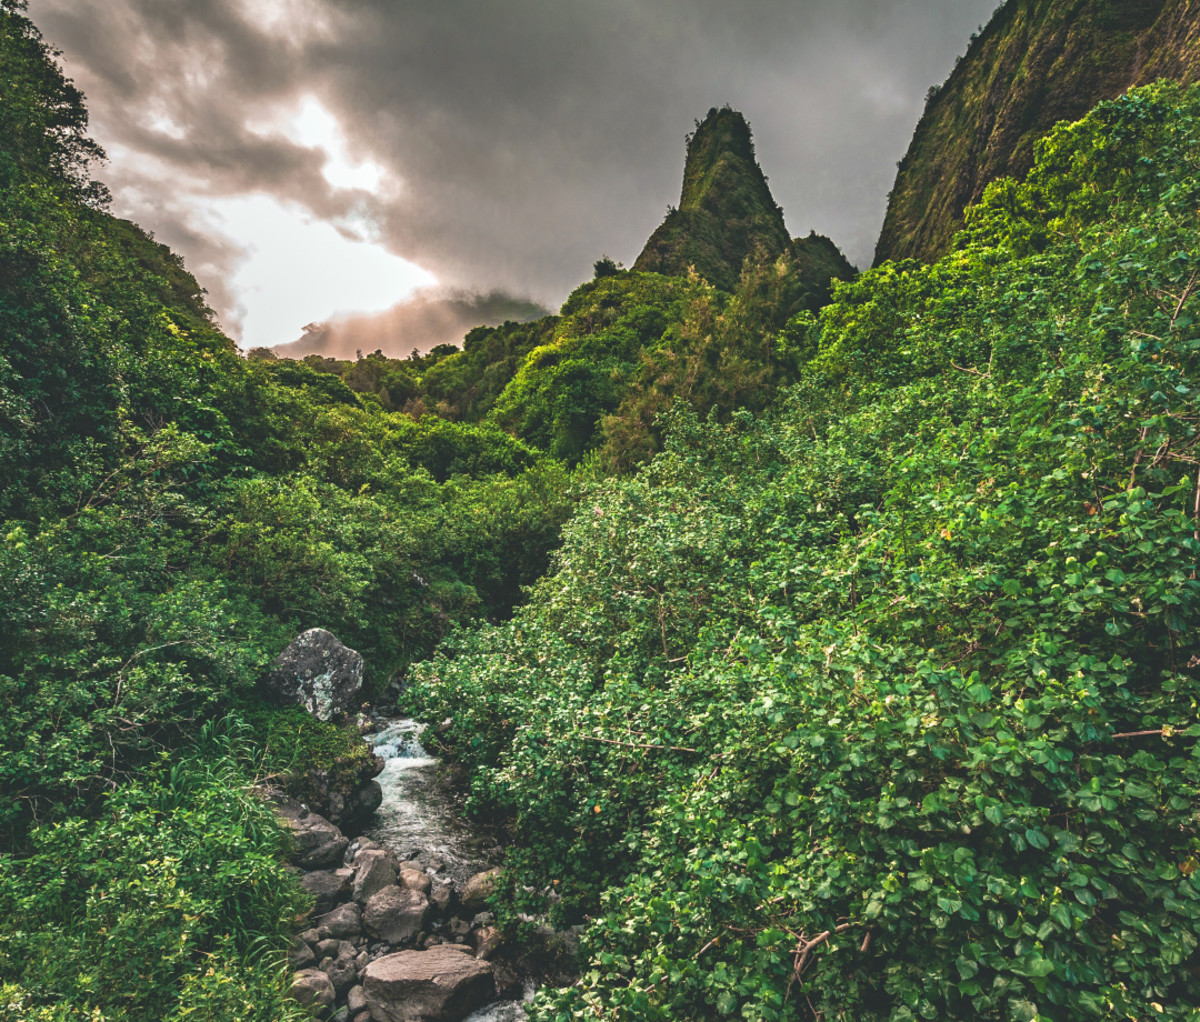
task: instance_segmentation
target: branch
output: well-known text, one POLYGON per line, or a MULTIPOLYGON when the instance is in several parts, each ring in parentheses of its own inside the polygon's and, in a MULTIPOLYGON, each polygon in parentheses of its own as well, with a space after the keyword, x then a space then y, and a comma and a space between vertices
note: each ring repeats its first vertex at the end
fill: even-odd
POLYGON ((973 368, 959 366, 950 359, 950 364, 958 371, 978 376, 982 378, 990 378, 990 372, 985 373, 973 368))
POLYGON ((577 737, 604 744, 628 748, 662 751, 666 750, 693 753, 700 752, 694 748, 646 744, 642 743, 630 743, 587 735, 577 735, 577 737))

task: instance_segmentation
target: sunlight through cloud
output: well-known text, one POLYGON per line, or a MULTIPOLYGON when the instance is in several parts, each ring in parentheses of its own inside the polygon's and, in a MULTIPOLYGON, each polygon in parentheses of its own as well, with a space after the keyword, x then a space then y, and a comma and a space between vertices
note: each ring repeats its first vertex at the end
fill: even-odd
POLYGON ((329 223, 317 220, 297 207, 262 195, 217 199, 211 203, 215 226, 248 253, 235 271, 230 284, 242 309, 242 348, 269 346, 298 339, 305 324, 328 319, 337 314, 376 312, 389 308, 419 288, 437 284, 436 278, 426 270, 385 250, 381 246, 350 240, 329 223))

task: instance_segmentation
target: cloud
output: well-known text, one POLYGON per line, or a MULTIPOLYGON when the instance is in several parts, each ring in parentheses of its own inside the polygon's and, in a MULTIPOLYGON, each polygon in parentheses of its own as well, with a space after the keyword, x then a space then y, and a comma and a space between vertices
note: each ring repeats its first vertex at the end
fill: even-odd
POLYGON ((987 20, 995 0, 612 0, 599 4, 554 0, 217 0, 106 0, 105 4, 32 0, 31 15, 65 54, 66 67, 89 96, 97 137, 117 155, 106 173, 123 215, 131 215, 223 280, 204 280, 223 314, 216 295, 230 292, 236 256, 189 246, 203 224, 202 205, 217 198, 263 194, 376 243, 452 286, 509 289, 556 305, 604 251, 629 263, 679 194, 685 134, 710 106, 728 102, 746 114, 754 129, 760 160, 793 234, 828 233, 857 264, 869 265, 896 162, 906 148, 929 85, 944 79, 974 28, 987 20), (294 123, 306 103, 325 117, 325 141, 294 123))
POLYGON ((548 310, 534 302, 497 290, 484 294, 456 292, 448 294, 420 293, 380 314, 348 317, 307 326, 303 338, 274 348, 280 357, 299 358, 315 353, 341 359, 354 359, 357 354, 380 350, 389 357, 402 358, 415 351, 425 353, 439 344, 459 344, 470 329, 477 326, 495 326, 509 320, 522 322, 548 315, 548 310))

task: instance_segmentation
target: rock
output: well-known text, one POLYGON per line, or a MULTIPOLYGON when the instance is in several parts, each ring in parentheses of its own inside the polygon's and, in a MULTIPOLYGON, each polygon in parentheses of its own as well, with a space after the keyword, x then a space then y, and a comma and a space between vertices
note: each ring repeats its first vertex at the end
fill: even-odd
POLYGON ((280 807, 280 817, 291 832, 293 847, 291 861, 303 869, 312 870, 334 865, 341 860, 349 842, 339 829, 322 816, 314 813, 308 813, 302 816, 296 811, 288 807, 280 807))
POLYGON ((360 787, 355 790, 345 805, 344 814, 344 819, 353 823, 365 822, 381 805, 383 798, 382 788, 379 782, 374 780, 368 780, 360 787))
POLYGON ((361 655, 342 644, 327 630, 316 628, 303 632, 274 660, 271 671, 262 679, 262 687, 267 697, 280 705, 300 704, 320 720, 329 721, 343 717, 357 708, 362 686, 363 662, 361 655))
POLYGON ((479 927, 488 926, 494 922, 494 914, 489 911, 486 911, 477 913, 472 920, 472 925, 479 927))
POLYGON ((322 962, 320 968, 328 977, 336 992, 340 995, 355 983, 358 977, 353 959, 338 958, 336 959, 328 959, 322 962))
POLYGON ((504 940, 501 931, 493 926, 486 926, 473 932, 471 937, 475 952, 475 956, 480 959, 488 959, 499 947, 504 940))
POLYGON ((443 914, 447 913, 450 908, 453 898, 453 889, 451 884, 445 883, 433 888, 429 896, 432 903, 437 910, 443 914))
POLYGON ((306 873, 300 880, 300 885, 315 898, 314 913, 320 915, 327 913, 337 904, 349 896, 352 880, 354 875, 352 870, 341 868, 335 871, 321 870, 306 873))
POLYGON ((313 950, 305 941, 296 939, 288 953, 289 964, 296 970, 304 970, 316 965, 317 957, 313 950))
POLYGON ((398 868, 401 870, 409 870, 423 872, 424 868, 420 862, 414 859, 400 862, 398 868))
POLYGON ((371 1014, 369 1010, 361 1012, 353 1018, 352 1022, 373 1022, 371 1014))
POLYGON ((379 890, 368 901, 362 914, 363 926, 369 934, 394 945, 398 944, 419 932, 426 922, 430 909, 429 901, 419 892, 392 885, 379 890))
POLYGON ((363 905, 379 890, 396 884, 397 872, 394 860, 385 850, 372 850, 361 851, 356 855, 353 885, 353 899, 363 905))
POLYGON ((314 949, 317 957, 322 959, 334 957, 339 953, 340 949, 341 941, 333 937, 319 940, 314 949))
POLYGON ((315 1015, 333 1006, 335 999, 334 988, 328 977, 322 972, 316 969, 306 969, 295 973, 289 994, 302 1005, 309 1008, 315 1015))
POLYGON ((352 1014, 356 1013, 368 1008, 368 1004, 364 989, 361 985, 355 985, 349 991, 347 995, 346 1004, 352 1014))
POLYGON ((502 872, 501 868, 494 868, 473 876, 468 880, 460 895, 460 900, 465 908, 474 912, 482 910, 486 907, 487 900, 495 890, 498 879, 502 872))
POLYGON ((299 935, 300 939, 304 941, 311 946, 315 946, 317 942, 321 939, 318 931, 315 927, 304 931, 299 935))
POLYGON ((486 1003, 493 996, 494 988, 491 965, 472 957, 453 945, 445 945, 426 951, 402 951, 373 961, 365 971, 362 985, 375 1022, 457 1022, 486 1003))
POLYGON ((321 929, 325 930, 331 937, 342 939, 357 937, 363 932, 362 914, 358 905, 351 902, 340 906, 315 921, 321 929))
POLYGON ((367 851, 374 850, 384 850, 381 845, 365 837, 358 837, 348 847, 344 859, 344 865, 349 867, 357 864, 357 856, 367 851))
POLYGON ((331 1017, 329 1022, 349 1022, 351 1015, 349 1010, 345 1005, 336 1011, 331 1017))
POLYGON ((419 891, 424 894, 428 895, 432 887, 432 878, 422 870, 416 870, 401 868, 399 875, 399 881, 400 885, 409 889, 419 891))
POLYGON ((464 938, 471 932, 471 924, 467 921, 460 918, 455 918, 450 921, 449 928, 452 935, 457 938, 464 938))

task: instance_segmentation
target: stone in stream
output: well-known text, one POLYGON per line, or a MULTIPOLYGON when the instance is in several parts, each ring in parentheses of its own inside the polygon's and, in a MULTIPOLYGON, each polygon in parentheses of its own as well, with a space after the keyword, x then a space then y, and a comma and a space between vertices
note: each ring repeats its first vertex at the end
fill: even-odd
POLYGON ((304 632, 289 644, 273 662, 271 671, 262 679, 261 686, 267 696, 279 705, 300 704, 318 719, 326 722, 343 717, 357 708, 362 686, 363 662, 361 655, 345 646, 326 629, 314 628, 304 632))
POLYGON ((358 853, 355 859, 353 890, 354 901, 364 904, 379 890, 397 883, 397 870, 393 859, 387 851, 370 849, 358 853))
POLYGON ((336 997, 333 985, 324 973, 316 969, 306 969, 295 973, 289 994, 303 1006, 310 1008, 315 1014, 333 1006, 336 997))
POLYGON ((347 994, 346 1004, 352 1014, 355 1014, 367 1008, 368 1004, 364 989, 361 985, 354 985, 347 994))
POLYGON ((368 901, 363 912, 363 925, 368 934, 394 945, 402 942, 420 931, 428 918, 430 907, 428 900, 419 892, 392 885, 377 891, 368 901))
POLYGON ((432 878, 423 870, 406 869, 402 866, 399 873, 399 881, 400 885, 409 889, 418 891, 429 896, 432 886, 432 878))
POLYGON ((360 936, 363 931, 363 922, 360 907, 355 903, 351 902, 339 906, 330 912, 314 921, 320 931, 324 931, 332 938, 345 939, 360 936))
POLYGON ((479 911, 486 907, 487 899, 494 893, 498 879, 503 871, 497 867, 472 876, 467 882, 460 895, 460 900, 465 909, 472 911, 479 911))
POLYGON ((300 885, 315 898, 313 914, 322 915, 330 911, 341 901, 348 897, 354 874, 351 869, 341 868, 333 871, 319 870, 306 873, 300 879, 300 885))
POLYGON ((292 862, 303 869, 312 870, 335 865, 341 860, 349 842, 339 829, 320 815, 285 805, 277 808, 282 822, 291 830, 292 844, 292 862))
POLYGON ((403 951, 383 957, 369 964, 363 975, 364 992, 375 1022, 457 1022, 488 1002, 495 992, 491 964, 473 958, 461 945, 443 945, 427 951, 403 951))

